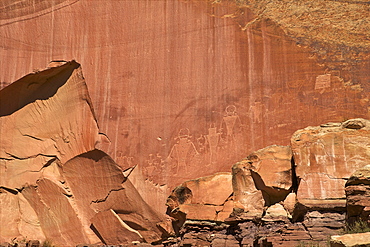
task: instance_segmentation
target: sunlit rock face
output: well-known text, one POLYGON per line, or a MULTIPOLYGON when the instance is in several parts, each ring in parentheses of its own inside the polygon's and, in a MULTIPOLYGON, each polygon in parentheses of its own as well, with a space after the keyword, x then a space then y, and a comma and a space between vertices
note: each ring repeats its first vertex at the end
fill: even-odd
POLYGON ((292 138, 292 148, 294 155, 296 166, 296 173, 300 180, 297 195, 298 201, 308 205, 321 205, 323 206, 341 202, 345 204, 345 184, 354 171, 368 164, 370 159, 368 148, 370 144, 369 131, 370 121, 363 119, 353 119, 340 123, 332 123, 324 124, 319 127, 309 127, 295 132, 292 138))
POLYGON ((127 177, 122 168, 108 155, 94 147, 107 140, 105 136, 100 134, 81 68, 76 61, 53 64, 49 69, 30 74, 13 83, 0 91, 0 132, 1 136, 0 149, 0 225, 5 227, 0 227, 0 241, 5 242, 28 239, 47 240, 59 246, 73 246, 83 243, 95 243, 114 244, 129 243, 133 241, 146 242, 155 242, 161 239, 167 228, 163 214, 159 214, 145 202, 127 177), (121 234, 126 234, 125 238, 118 237, 121 234))
MULTIPOLYGON (((368 113, 369 78, 367 71, 369 60, 361 55, 365 49, 348 39, 349 33, 338 37, 333 30, 321 31, 314 37, 316 22, 328 26, 323 20, 333 13, 317 17, 317 13, 324 13, 326 1, 312 1, 296 3, 291 1, 247 1, 251 4, 237 6, 233 1, 184 1, 180 0, 134 1, 110 1, 104 4, 100 1, 80 0, 45 1, 2 1, 3 11, 0 16, 0 82, 2 87, 22 76, 45 65, 48 61, 77 59, 82 65, 101 132, 109 136, 110 142, 101 143, 99 148, 106 152, 121 166, 127 167, 139 164, 141 176, 161 185, 166 184, 172 189, 184 181, 222 171, 229 172, 229 167, 252 152, 270 145, 288 145, 291 134, 298 129, 311 125, 357 117, 366 117, 368 113), (338 44, 342 40, 343 53, 330 54, 324 40, 335 40, 338 44), (354 60, 347 51, 352 49, 352 44, 357 47, 359 60, 346 67, 347 59, 354 60), (309 15, 312 8, 316 11, 309 15)), ((325 9, 336 9, 338 16, 333 14, 334 23, 358 16, 347 14, 348 18, 339 18, 344 3, 335 2, 325 9)), ((365 22, 358 25, 342 25, 347 28, 352 27, 360 36, 365 22)), ((367 4, 351 3, 345 9, 351 12, 357 4, 366 10, 367 4)), ((366 32, 360 40, 367 40, 366 32)))

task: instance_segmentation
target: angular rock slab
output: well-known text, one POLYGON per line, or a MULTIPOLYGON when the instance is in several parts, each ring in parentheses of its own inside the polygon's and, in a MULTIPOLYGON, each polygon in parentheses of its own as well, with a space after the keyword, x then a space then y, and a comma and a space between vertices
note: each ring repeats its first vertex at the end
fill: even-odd
POLYGON ((2 140, 0 146, 0 158, 14 159, 19 158, 24 159, 38 155, 51 156, 55 156, 64 163, 71 158, 79 154, 93 149, 97 141, 100 140, 98 128, 92 108, 90 99, 80 65, 74 61, 70 61, 59 67, 51 68, 42 71, 27 75, 0 91, 0 128, 2 140))
POLYGON ((251 210, 262 209, 264 205, 272 205, 279 201, 283 201, 290 191, 293 184, 292 179, 292 153, 289 146, 279 146, 273 145, 257 151, 251 154, 245 159, 234 165, 232 169, 233 177, 233 187, 236 206, 237 204, 246 210, 251 210), (261 194, 259 203, 256 199, 257 194, 261 194))
POLYGON ((72 206, 70 196, 66 190, 59 185, 47 179, 42 179, 37 182, 37 186, 30 186, 25 188, 22 193, 36 213, 40 222, 40 225, 47 239, 51 240, 54 244, 62 246, 72 246, 81 243, 85 243, 89 241, 87 236, 79 219, 76 212, 72 206))
POLYGON ((0 147, 0 186, 11 188, 20 188, 27 183, 35 184, 43 168, 48 166, 53 160, 58 159, 63 163, 81 153, 94 149, 95 144, 101 140, 87 88, 80 65, 74 61, 70 61, 60 66, 29 74, 8 86, 0 91, 0 134, 1 138, 0 147))
POLYGON ((25 236, 31 236, 36 239, 45 240, 45 236, 40 226, 39 220, 35 212, 21 193, 16 193, 13 191, 7 191, 4 189, 0 189, 0 220, 1 224, 0 231, 0 242, 11 242, 12 239, 17 237, 22 238, 25 236))
POLYGON ((368 151, 370 146, 370 121, 363 119, 352 119, 341 123, 331 123, 315 127, 308 127, 304 129, 296 131, 292 137, 291 142, 296 168, 296 174, 300 181, 297 195, 298 201, 306 205, 326 205, 325 200, 336 200, 345 198, 345 193, 344 189, 346 181, 354 171, 368 164, 370 160, 370 152, 368 151))
POLYGON ((66 182, 74 196, 77 209, 82 222, 85 227, 90 227, 91 222, 97 231, 96 235, 103 239, 106 244, 116 244, 123 243, 124 239, 120 238, 117 234, 122 231, 127 231, 127 229, 132 232, 138 231, 143 241, 150 242, 154 242, 160 240, 163 233, 161 228, 156 225, 164 223, 164 218, 149 207, 131 183, 123 174, 123 172, 110 156, 99 150, 93 150, 75 157, 62 166, 63 172, 66 182), (103 220, 112 223, 109 229, 105 229, 102 222, 104 217, 101 215, 108 215, 109 219, 103 220), (124 224, 126 226, 125 230, 121 229, 124 224), (101 228, 105 230, 100 233, 101 228), (112 227, 117 226, 118 228, 112 227))
POLYGON ((213 175, 187 181, 176 187, 168 198, 167 203, 169 216, 170 215, 176 218, 181 217, 181 221, 183 216, 180 212, 178 216, 178 210, 186 215, 186 219, 201 220, 222 221, 229 216, 232 211, 232 207, 230 207, 230 203, 232 204, 231 196, 233 192, 232 187, 232 175, 229 173, 223 172, 221 173, 217 173, 213 175))
POLYGON ((29 74, 0 90, 0 187, 4 188, 5 192, 1 194, 0 226, 9 225, 8 228, 1 227, 0 238, 7 240, 17 237, 21 238, 32 237, 41 240, 47 238, 59 245, 72 245, 87 241, 86 235, 74 209, 70 198, 72 195, 64 188, 63 179, 60 174, 59 169, 62 164, 80 153, 93 149, 96 143, 100 141, 100 135, 81 67, 76 61, 62 62, 58 66, 29 74), (12 206, 12 201, 16 206, 12 206))

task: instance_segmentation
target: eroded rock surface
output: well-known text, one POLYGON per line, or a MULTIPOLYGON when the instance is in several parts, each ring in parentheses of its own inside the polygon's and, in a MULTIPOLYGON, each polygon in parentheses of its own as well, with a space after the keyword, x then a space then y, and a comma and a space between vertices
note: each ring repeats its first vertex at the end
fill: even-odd
POLYGON ((0 87, 4 87, 25 74, 44 66, 47 60, 76 59, 84 65, 84 72, 101 131, 109 136, 111 142, 97 147, 107 153, 120 165, 139 164, 144 177, 160 185, 167 184, 171 190, 184 181, 210 175, 220 171, 229 172, 230 166, 254 151, 273 144, 288 145, 291 133, 306 126, 356 117, 368 117, 369 100, 368 13, 369 6, 366 1, 284 0, 246 1, 242 0, 192 1, 176 0, 134 1, 110 1, 102 5, 101 1, 81 0, 16 0, 3 0, 0 21, 0 70, 0 87), (335 43, 339 49, 333 53, 322 43, 335 43))
POLYGON ((79 244, 125 244, 135 241, 152 243, 160 240, 168 229, 164 216, 157 213, 145 202, 125 174, 121 166, 117 164, 107 154, 94 148, 106 140, 106 136, 100 134, 80 65, 74 61, 55 63, 45 70, 29 74, 0 91, 0 200, 1 204, 0 219, 0 242, 7 242, 29 238, 41 241, 48 240, 58 246, 73 246, 79 244))
POLYGON ((347 206, 346 204, 347 212, 347 217, 350 225, 357 221, 370 222, 369 214, 370 216, 370 165, 366 165, 353 173, 347 182, 345 190, 346 194, 346 198, 347 206))
POLYGON ((168 198, 167 203, 168 208, 167 211, 168 215, 174 218, 174 225, 175 231, 178 231, 186 220, 205 220, 222 222, 232 213, 234 202, 233 204, 232 196, 233 190, 231 181, 233 176, 229 173, 217 173, 217 174, 193 180, 187 181, 176 187, 168 198))
POLYGON ((245 212, 245 216, 257 217, 261 217, 264 210, 263 206, 269 206, 284 200, 291 190, 293 185, 292 170, 292 153, 289 146, 269 146, 269 147, 259 150, 251 154, 244 160, 234 165, 232 169, 233 177, 233 184, 235 207, 241 209, 245 212))
POLYGON ((300 180, 297 195, 298 201, 308 206, 317 206, 321 205, 324 207, 331 205, 345 206, 345 184, 353 172, 369 163, 370 157, 368 150, 370 143, 369 133, 370 125, 370 121, 363 119, 352 119, 339 124, 328 124, 317 127, 308 127, 302 130, 295 132, 291 139, 291 143, 296 166, 296 172, 297 176, 300 180))

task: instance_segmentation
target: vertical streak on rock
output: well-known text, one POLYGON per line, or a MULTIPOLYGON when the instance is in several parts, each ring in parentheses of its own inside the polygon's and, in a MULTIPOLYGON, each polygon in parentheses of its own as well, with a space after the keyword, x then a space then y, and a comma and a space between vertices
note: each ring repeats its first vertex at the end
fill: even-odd
MULTIPOLYGON (((255 63, 254 59, 255 55, 254 48, 253 33, 251 28, 247 28, 246 33, 247 31, 248 47, 248 65, 247 63, 248 69, 248 86, 247 90, 248 90, 249 105, 248 107, 252 106, 254 97, 253 98, 254 93, 253 89, 255 89, 253 85, 256 79, 255 72, 255 63)), ((251 130, 250 135, 250 141, 251 149, 255 151, 255 133, 254 124, 251 117, 250 119, 249 117, 249 125, 251 130)))

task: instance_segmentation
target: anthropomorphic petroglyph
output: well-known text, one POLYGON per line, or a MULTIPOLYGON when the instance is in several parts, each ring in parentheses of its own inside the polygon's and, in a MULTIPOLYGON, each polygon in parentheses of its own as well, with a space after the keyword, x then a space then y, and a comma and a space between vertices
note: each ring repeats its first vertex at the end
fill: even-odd
POLYGON ((175 140, 177 140, 177 141, 172 148, 170 153, 167 159, 169 161, 176 160, 177 164, 176 170, 176 174, 179 174, 180 171, 187 173, 187 165, 188 163, 194 156, 199 154, 195 147, 194 143, 191 140, 190 132, 189 129, 185 128, 180 130, 178 136, 175 140))

